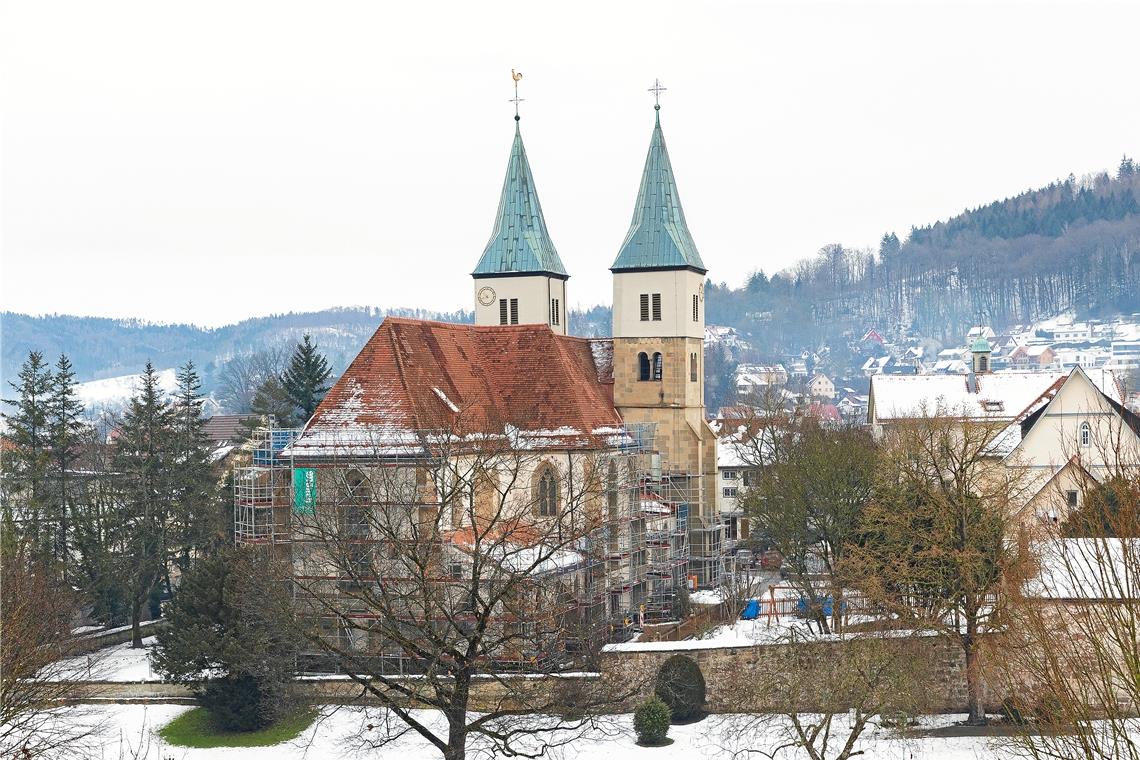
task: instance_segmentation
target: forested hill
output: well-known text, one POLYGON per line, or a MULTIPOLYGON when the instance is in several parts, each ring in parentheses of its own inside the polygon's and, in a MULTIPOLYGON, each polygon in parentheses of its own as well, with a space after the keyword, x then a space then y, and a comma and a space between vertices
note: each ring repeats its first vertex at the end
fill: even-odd
POLYGON ((710 285, 707 296, 709 322, 734 325, 751 333, 761 351, 795 350, 838 343, 838 337, 875 326, 882 332, 913 333, 941 340, 959 340, 969 326, 983 321, 997 327, 1030 321, 1073 309, 1081 316, 1140 311, 1140 167, 1126 157, 1115 172, 1070 178, 962 213, 944 222, 913 228, 903 241, 892 232, 885 235, 877 252, 826 245, 816 256, 770 278, 757 272, 743 288, 710 285))
POLYGON ((2 377, 12 379, 30 350, 42 351, 52 363, 60 353, 68 353, 80 381, 138 373, 149 359, 159 368, 175 367, 193 359, 208 384, 217 369, 234 356, 285 347, 290 348, 307 332, 312 334, 338 374, 353 358, 386 314, 464 322, 473 320, 470 312, 442 313, 408 309, 364 308, 342 308, 251 318, 232 325, 210 329, 189 325, 152 324, 140 321, 58 315, 36 317, 10 312, 0 313, 0 343, 2 347, 2 377))

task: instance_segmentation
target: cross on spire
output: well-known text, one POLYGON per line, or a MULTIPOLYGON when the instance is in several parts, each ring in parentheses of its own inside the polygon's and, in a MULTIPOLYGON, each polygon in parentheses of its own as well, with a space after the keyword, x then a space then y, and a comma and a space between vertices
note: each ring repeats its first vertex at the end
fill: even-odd
POLYGON ((660 93, 668 89, 662 85, 659 80, 655 78, 654 86, 648 89, 648 91, 653 92, 655 97, 655 110, 660 110, 659 99, 660 93))
POLYGON ((525 99, 519 97, 518 90, 518 83, 523 78, 523 74, 512 69, 512 78, 514 82, 515 97, 507 102, 513 102, 515 106, 515 120, 520 121, 519 110, 519 103, 524 101, 525 99))

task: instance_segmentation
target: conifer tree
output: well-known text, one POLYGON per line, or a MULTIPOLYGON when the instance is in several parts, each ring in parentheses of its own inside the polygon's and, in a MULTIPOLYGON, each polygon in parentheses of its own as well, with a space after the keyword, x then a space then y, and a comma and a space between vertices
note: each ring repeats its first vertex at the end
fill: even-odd
POLYGON ((52 377, 46 411, 50 452, 51 484, 50 495, 53 526, 56 530, 54 555, 57 560, 68 560, 68 548, 70 540, 70 516, 75 508, 78 484, 73 484, 72 469, 82 454, 85 426, 82 420, 84 408, 75 391, 75 376, 70 359, 62 353, 56 364, 56 371, 52 377))
POLYGON ((157 373, 152 364, 148 362, 139 387, 124 413, 114 459, 115 467, 121 478, 122 519, 121 524, 125 555, 123 582, 126 586, 132 627, 132 647, 142 647, 140 624, 144 607, 165 576, 166 558, 164 552, 172 507, 172 490, 171 473, 179 466, 170 455, 173 420, 172 409, 162 396, 157 373))
POLYGON ((4 401, 14 410, 3 415, 11 450, 3 456, 3 479, 4 509, 9 523, 18 526, 27 536, 35 552, 41 556, 50 555, 52 534, 44 523, 48 504, 47 477, 50 461, 50 433, 48 423, 48 399, 51 393, 52 375, 40 352, 31 351, 17 375, 18 381, 9 384, 18 394, 18 398, 4 401))
POLYGON ((302 422, 308 421, 331 386, 327 384, 331 374, 326 357, 318 352, 316 344, 312 343, 310 335, 304 334, 302 342, 298 344, 291 358, 289 366, 282 377, 282 384, 297 409, 302 422))
MULTIPOLYGON (((167 532, 168 540, 166 552, 183 571, 188 567, 192 550, 203 546, 212 538, 220 538, 221 531, 218 487, 210 456, 210 447, 204 431, 204 421, 202 417, 203 399, 201 392, 201 381, 192 361, 188 361, 179 371, 177 378, 178 387, 171 411, 172 418, 171 455, 177 466, 172 474, 173 497, 172 530, 167 532)), ((168 572, 166 578, 167 590, 172 591, 168 572)))

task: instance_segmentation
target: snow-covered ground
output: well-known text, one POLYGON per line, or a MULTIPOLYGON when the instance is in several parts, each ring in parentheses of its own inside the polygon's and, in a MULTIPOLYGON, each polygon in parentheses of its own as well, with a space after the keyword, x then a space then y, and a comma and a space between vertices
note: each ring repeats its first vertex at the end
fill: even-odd
POLYGON ((154 671, 149 660, 149 654, 155 642, 155 637, 151 636, 143 639, 144 649, 132 649, 130 643, 121 644, 94 652, 88 655, 81 655, 61 661, 55 676, 57 680, 78 680, 123 682, 162 681, 161 676, 154 671))
MULTIPOLYGON (((441 755, 421 737, 408 734, 381 748, 364 751, 354 735, 366 724, 382 725, 380 711, 357 708, 324 709, 323 718, 294 741, 270 747, 247 748, 188 749, 164 745, 155 732, 190 707, 170 705, 109 705, 96 708, 104 722, 103 760, 118 760, 129 757, 138 760, 311 760, 364 757, 379 760, 413 760, 437 758, 441 755)), ((674 760, 731 757, 734 751, 750 748, 771 750, 782 736, 778 728, 748 724, 751 716, 712 716, 694 724, 671 727, 669 735, 675 742, 667 747, 645 748, 635 745, 630 715, 615 716, 611 724, 570 744, 546 753, 553 760, 674 760)), ((1001 756, 990 738, 901 738, 886 729, 869 731, 861 743, 865 760, 976 760, 1001 756)), ((933 716, 923 719, 922 728, 948 725, 964 716, 933 716)), ((487 757, 469 750, 469 757, 487 757)), ((795 752, 780 757, 796 758, 795 752)))

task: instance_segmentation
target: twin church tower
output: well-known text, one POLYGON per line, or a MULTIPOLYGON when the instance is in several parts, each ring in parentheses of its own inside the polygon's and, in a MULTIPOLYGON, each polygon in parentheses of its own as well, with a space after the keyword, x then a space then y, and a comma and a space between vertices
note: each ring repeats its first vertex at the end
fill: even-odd
MULTIPOLYGON (((613 263, 613 307, 612 312, 614 404, 627 423, 657 422, 657 446, 674 465, 696 472, 715 471, 715 437, 705 420, 703 394, 704 285, 706 269, 688 229, 663 135, 659 103, 631 224, 613 263)), ((567 335, 566 271, 547 230, 516 116, 516 129, 493 233, 473 273, 476 325, 546 324, 557 334, 567 335)), ((707 478, 705 506, 713 504, 714 478, 707 478)))

